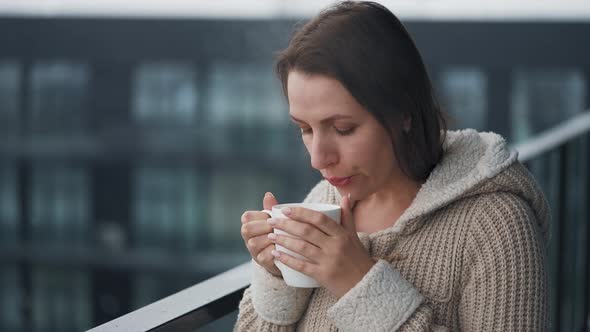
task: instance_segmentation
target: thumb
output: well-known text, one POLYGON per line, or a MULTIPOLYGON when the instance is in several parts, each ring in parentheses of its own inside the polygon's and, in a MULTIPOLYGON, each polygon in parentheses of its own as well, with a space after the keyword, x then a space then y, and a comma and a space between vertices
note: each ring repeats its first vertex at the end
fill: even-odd
POLYGON ((351 202, 350 193, 342 198, 340 203, 341 209, 341 224, 344 229, 355 234, 356 234, 356 229, 352 212, 352 206, 351 202))
POLYGON ((268 210, 272 210, 272 206, 279 204, 277 200, 273 194, 269 192, 267 192, 264 197, 263 202, 263 209, 268 210))

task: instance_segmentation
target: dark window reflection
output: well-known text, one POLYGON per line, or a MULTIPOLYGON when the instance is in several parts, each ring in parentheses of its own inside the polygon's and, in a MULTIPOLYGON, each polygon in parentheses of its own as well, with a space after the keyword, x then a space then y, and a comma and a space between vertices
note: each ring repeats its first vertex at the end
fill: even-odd
POLYGON ((17 62, 5 61, 0 60, 0 133, 3 135, 17 135, 20 123, 19 118, 20 96, 21 76, 20 67, 17 62))
POLYGON ((487 107, 487 78, 484 72, 475 68, 453 68, 451 67, 441 73, 440 82, 440 93, 444 110, 452 115, 452 128, 458 129, 471 128, 482 130, 486 127, 487 107))
POLYGON ((199 240, 205 239, 204 228, 203 211, 206 207, 205 197, 202 196, 202 179, 198 176, 196 171, 188 168, 161 168, 148 166, 139 168, 136 172, 134 184, 134 226, 133 234, 137 246, 145 248, 154 248, 187 251, 195 251, 200 245, 199 240))
POLYGON ((3 331, 8 331, 21 329, 24 324, 22 315, 23 299, 23 292, 22 281, 17 266, 4 264, 0 270, 0 310, 2 318, 0 322, 0 329, 3 331))
POLYGON ((34 165, 32 177, 32 210, 31 219, 32 237, 35 244, 44 243, 56 245, 65 245, 69 246, 76 245, 83 246, 89 244, 90 214, 89 204, 90 200, 89 181, 87 171, 79 167, 51 165, 39 163, 34 165))
POLYGON ((88 113, 88 99, 90 75, 88 66, 84 64, 71 62, 38 62, 33 65, 31 75, 31 131, 37 135, 56 135, 65 136, 82 133, 88 129, 89 122, 88 113))
POLYGON ((35 331, 79 331, 89 329, 92 325, 91 314, 90 279, 86 272, 63 270, 59 270, 54 268, 40 267, 35 267, 32 271, 32 303, 33 319, 32 324, 35 331))
POLYGON ((280 85, 270 66, 266 64, 255 64, 216 62, 211 65, 208 84, 207 117, 211 126, 216 129, 212 132, 211 144, 218 151, 229 152, 236 148, 246 152, 257 151, 263 151, 267 153, 278 154, 285 151, 286 141, 287 136, 285 131, 288 124, 288 110, 281 94, 280 85))
POLYGON ((17 187, 17 176, 16 167, 8 162, 4 162, 0 164, 0 239, 3 245, 13 244, 18 242, 19 234, 18 228, 20 217, 18 206, 17 187))
POLYGON ((586 83, 582 72, 577 70, 559 70, 555 69, 537 70, 528 70, 520 69, 513 72, 513 84, 511 112, 512 116, 512 136, 514 142, 521 142, 533 135, 554 126, 576 114, 584 110, 585 100, 586 83))
POLYGON ((172 63, 143 63, 136 70, 134 77, 134 85, 132 105, 133 115, 138 122, 145 125, 189 124, 195 121, 197 109, 198 95, 196 80, 196 72, 191 64, 172 63))
POLYGON ((272 68, 266 64, 260 64, 228 63, 218 62, 211 65, 210 89, 208 108, 210 120, 213 124, 221 126, 231 124, 237 124, 246 126, 269 125, 281 125, 289 118, 282 112, 286 109, 280 93, 279 83, 273 73, 272 68))
POLYGON ((210 197, 211 201, 208 207, 208 214, 207 218, 210 238, 214 248, 221 250, 235 249, 245 250, 240 231, 240 217, 245 210, 262 210, 262 197, 266 191, 272 191, 276 194, 280 192, 288 192, 287 188, 282 187, 286 184, 281 182, 280 177, 266 172, 259 172, 237 169, 233 171, 215 171, 210 178, 210 197))

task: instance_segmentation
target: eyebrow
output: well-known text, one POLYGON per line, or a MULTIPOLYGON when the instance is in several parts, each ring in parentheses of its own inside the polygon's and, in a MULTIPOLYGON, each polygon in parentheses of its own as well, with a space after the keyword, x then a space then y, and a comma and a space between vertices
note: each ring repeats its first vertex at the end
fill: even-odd
MULTIPOLYGON (((343 119, 347 119, 352 118, 352 116, 339 114, 338 114, 331 116, 320 121, 321 124, 323 124, 334 121, 334 120, 343 119)), ((290 116, 293 121, 301 123, 305 123, 305 121, 303 121, 291 115, 290 116)))

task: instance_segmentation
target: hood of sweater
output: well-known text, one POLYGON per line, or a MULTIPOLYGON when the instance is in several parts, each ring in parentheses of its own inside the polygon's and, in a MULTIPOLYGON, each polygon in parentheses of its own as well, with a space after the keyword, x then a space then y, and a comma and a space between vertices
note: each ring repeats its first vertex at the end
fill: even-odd
MULTIPOLYGON (((391 233, 401 233, 413 222, 454 202, 471 196, 497 192, 506 192, 518 196, 526 202, 535 214, 536 220, 544 238, 548 238, 549 234, 550 216, 548 203, 533 177, 523 165, 518 162, 518 153, 508 146, 504 138, 497 134, 486 132, 478 132, 472 129, 456 131, 448 131, 446 139, 443 145, 443 156, 419 190, 411 205, 406 209, 393 226, 370 235, 372 238, 391 233)), ((334 204, 339 204, 341 196, 336 188, 324 180, 317 187, 329 186, 326 198, 332 198, 334 204)))

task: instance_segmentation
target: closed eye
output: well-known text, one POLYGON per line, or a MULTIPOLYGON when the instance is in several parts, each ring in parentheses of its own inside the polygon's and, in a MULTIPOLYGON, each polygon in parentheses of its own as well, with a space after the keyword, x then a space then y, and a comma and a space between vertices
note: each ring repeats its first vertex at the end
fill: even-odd
MULTIPOLYGON (((354 132, 355 128, 343 129, 339 129, 335 127, 333 127, 334 129, 339 135, 344 136, 350 135, 354 132)), ((301 127, 299 128, 302 135, 312 134, 313 132, 314 131, 310 128, 305 128, 301 127)))
POLYGON ((350 135, 354 132, 355 128, 351 128, 343 130, 341 129, 335 128, 339 135, 344 136, 350 135))

